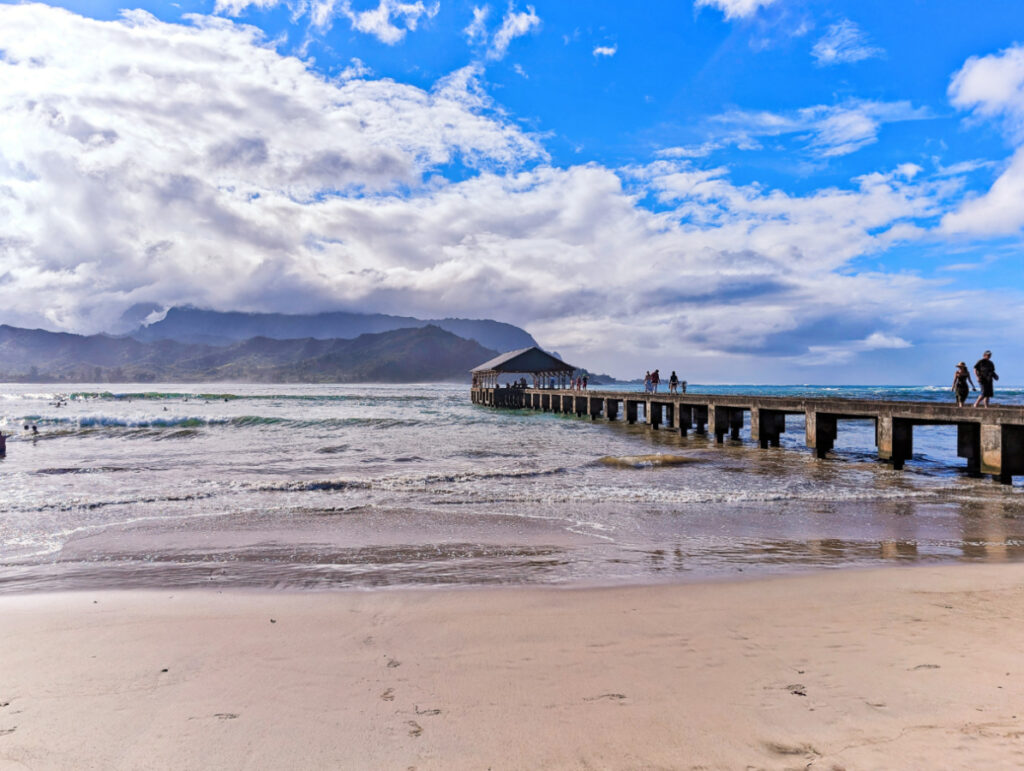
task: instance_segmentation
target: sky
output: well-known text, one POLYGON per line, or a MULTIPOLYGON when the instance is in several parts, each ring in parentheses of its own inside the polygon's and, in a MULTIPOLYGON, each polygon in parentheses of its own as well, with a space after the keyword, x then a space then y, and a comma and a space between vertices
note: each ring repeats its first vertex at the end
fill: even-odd
POLYGON ((492 318, 521 326, 573 364, 627 378, 657 367, 693 382, 949 384, 955 364, 990 348, 1004 383, 1024 383, 1021 307, 1024 296, 1024 6, 1017 0, 893 0, 883 3, 800 0, 670 0, 507 3, 454 0, 70 0, 46 4, 0 2, 0 323, 82 333, 123 330, 122 313, 139 303, 293 313, 344 310, 433 317, 492 318))

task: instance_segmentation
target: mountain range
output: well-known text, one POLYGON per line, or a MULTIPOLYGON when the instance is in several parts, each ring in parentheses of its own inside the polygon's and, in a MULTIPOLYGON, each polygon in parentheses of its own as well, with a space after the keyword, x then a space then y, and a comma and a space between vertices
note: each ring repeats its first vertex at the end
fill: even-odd
MULTIPOLYGON (((354 339, 361 335, 428 326, 433 326, 496 351, 507 351, 538 345, 530 334, 517 326, 492 320, 479 320, 452 318, 427 320, 411 317, 345 312, 330 312, 314 314, 296 314, 227 312, 201 309, 190 306, 171 307, 159 320, 141 324, 127 334, 145 343, 165 340, 221 346, 256 337, 284 340, 311 338, 322 340, 333 339, 354 339)), ((141 305, 130 308, 121 319, 124 325, 136 324, 150 313, 150 318, 159 316, 161 312, 156 306, 141 305)))
POLYGON ((218 381, 251 382, 404 382, 469 381, 469 369, 497 355, 498 351, 458 336, 435 325, 417 326, 358 336, 353 339, 321 339, 310 337, 278 340, 260 335, 222 346, 166 339, 150 341, 106 335, 87 336, 16 328, 0 324, 0 382, 195 382, 218 381))

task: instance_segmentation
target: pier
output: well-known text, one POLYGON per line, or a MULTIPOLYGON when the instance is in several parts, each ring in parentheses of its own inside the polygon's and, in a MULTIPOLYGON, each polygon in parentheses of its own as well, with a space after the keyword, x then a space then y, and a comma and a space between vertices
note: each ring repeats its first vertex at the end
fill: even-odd
POLYGON ((1024 406, 976 408, 929 402, 865 400, 834 398, 797 398, 737 395, 648 393, 527 387, 503 388, 485 380, 471 389, 471 401, 477 405, 570 414, 589 419, 637 423, 642 409, 643 421, 650 429, 713 436, 716 442, 739 441, 741 428, 749 424, 751 441, 763 448, 780 446, 780 435, 785 432, 787 415, 804 416, 806 444, 818 458, 825 458, 833 448, 843 420, 874 421, 878 458, 901 470, 912 456, 914 426, 949 425, 957 426, 957 454, 966 460, 966 473, 976 476, 988 474, 1000 482, 1010 484, 1014 475, 1024 474, 1024 406))

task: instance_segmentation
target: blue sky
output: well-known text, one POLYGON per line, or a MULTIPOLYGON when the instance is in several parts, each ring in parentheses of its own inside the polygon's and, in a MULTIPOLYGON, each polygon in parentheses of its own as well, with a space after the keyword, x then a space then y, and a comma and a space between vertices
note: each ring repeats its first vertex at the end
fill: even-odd
POLYGON ((640 3, 487 3, 456 0, 221 0, 122 3, 0 4, 0 105, 10 119, 0 133, 0 210, 0 298, 7 323, 88 332, 115 328, 120 312, 139 302, 290 312, 337 309, 496 318, 525 326, 542 342, 581 364, 625 376, 654 366, 691 372, 693 382, 946 382, 953 364, 992 346, 1006 378, 1024 382, 1020 320, 1024 158, 1024 9, 1014 2, 816 2, 797 0, 682 0, 640 3))

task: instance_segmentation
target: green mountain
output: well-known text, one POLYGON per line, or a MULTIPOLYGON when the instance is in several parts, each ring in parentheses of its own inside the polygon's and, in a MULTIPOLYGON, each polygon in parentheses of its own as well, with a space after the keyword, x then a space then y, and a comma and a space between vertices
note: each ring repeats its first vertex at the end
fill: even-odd
MULTIPOLYGON (((503 351, 529 347, 537 344, 530 334, 517 326, 497 321, 449 318, 428 320, 382 314, 370 314, 347 312, 330 312, 314 314, 299 314, 224 312, 186 306, 170 308, 159 321, 139 326, 128 334, 144 343, 162 340, 213 345, 227 345, 256 337, 284 340, 311 338, 324 340, 335 339, 353 339, 361 335, 418 327, 435 326, 467 340, 474 340, 487 348, 503 351)), ((129 309, 121 318, 126 329, 156 309, 151 305, 139 305, 129 309)))
POLYGON ((280 340, 257 336, 228 346, 214 346, 165 340, 145 342, 131 338, 102 335, 86 336, 16 328, 0 324, 0 382, 193 382, 216 381, 251 382, 317 382, 321 383, 469 381, 469 369, 497 355, 495 351, 431 325, 362 335, 354 339, 302 339, 280 340))

